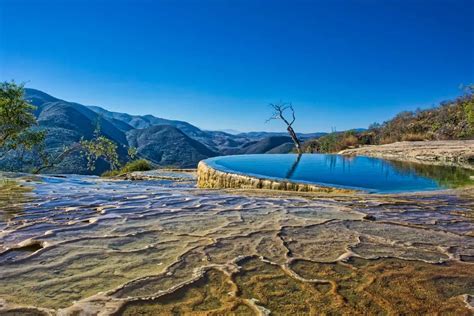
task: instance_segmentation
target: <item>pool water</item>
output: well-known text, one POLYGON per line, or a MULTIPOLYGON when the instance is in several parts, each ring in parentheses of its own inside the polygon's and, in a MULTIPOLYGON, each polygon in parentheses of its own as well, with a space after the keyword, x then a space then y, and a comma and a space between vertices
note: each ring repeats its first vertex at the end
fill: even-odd
POLYGON ((474 171, 455 167, 425 165, 421 164, 391 161, 377 158, 363 157, 352 157, 330 154, 267 154, 265 155, 246 155, 214 157, 204 161, 212 168, 227 172, 272 179, 283 179, 295 182, 309 183, 320 185, 360 190, 377 193, 392 193, 422 191, 453 188, 474 183, 473 179, 474 171))

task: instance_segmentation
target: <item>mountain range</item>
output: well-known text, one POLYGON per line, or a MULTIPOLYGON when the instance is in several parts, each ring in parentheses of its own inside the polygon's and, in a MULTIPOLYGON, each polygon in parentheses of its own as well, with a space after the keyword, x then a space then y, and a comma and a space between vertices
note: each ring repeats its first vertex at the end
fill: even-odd
MULTIPOLYGON (((46 129, 47 133, 45 144, 46 151, 52 154, 60 152, 65 147, 83 138, 90 139, 99 123, 101 134, 115 142, 118 146, 119 157, 126 161, 127 147, 136 147, 139 156, 146 159, 159 166, 169 166, 185 168, 195 167, 200 160, 210 157, 222 155, 277 153, 289 153, 293 148, 293 143, 286 133, 253 132, 232 134, 221 131, 205 131, 187 122, 161 118, 151 115, 134 115, 109 111, 101 107, 95 106, 86 106, 78 103, 62 100, 36 89, 25 88, 25 99, 36 107, 35 114, 40 129, 46 129)), ((92 173, 99 174, 106 170, 107 164, 101 160, 94 171, 87 170, 85 158, 78 154, 69 157, 59 165, 44 172, 57 173, 74 173, 85 174, 92 173)), ((0 163, 1 170, 25 171, 15 156, 7 156, 0 163)), ((298 134, 302 139, 317 138, 325 133, 298 134)))

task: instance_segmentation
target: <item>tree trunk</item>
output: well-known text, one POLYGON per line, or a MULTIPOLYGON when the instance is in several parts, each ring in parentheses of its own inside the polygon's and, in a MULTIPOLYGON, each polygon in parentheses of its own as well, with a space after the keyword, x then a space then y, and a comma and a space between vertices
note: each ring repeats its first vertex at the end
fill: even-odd
POLYGON ((291 126, 289 126, 288 125, 287 130, 291 137, 294 143, 298 153, 300 154, 302 153, 301 146, 300 142, 296 134, 291 126))

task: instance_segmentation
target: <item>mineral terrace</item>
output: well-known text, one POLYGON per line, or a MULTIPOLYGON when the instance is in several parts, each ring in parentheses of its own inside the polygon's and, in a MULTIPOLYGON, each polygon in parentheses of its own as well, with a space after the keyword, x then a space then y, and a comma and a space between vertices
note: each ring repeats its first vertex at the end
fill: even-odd
POLYGON ((393 160, 408 161, 428 164, 441 165, 447 165, 460 167, 474 170, 474 140, 452 140, 448 141, 426 141, 404 142, 398 142, 384 145, 366 146, 358 148, 343 150, 339 154, 348 155, 358 155, 382 158, 393 160))
POLYGON ((0 188, 0 314, 43 315, 55 314, 64 315, 162 315, 192 313, 214 315, 231 314, 236 315, 397 314, 436 314, 471 315, 474 291, 474 189, 402 195, 382 195, 306 193, 299 195, 276 191, 272 193, 196 189, 194 181, 187 178, 180 180, 111 180, 82 176, 28 176, 6 174, 0 188))

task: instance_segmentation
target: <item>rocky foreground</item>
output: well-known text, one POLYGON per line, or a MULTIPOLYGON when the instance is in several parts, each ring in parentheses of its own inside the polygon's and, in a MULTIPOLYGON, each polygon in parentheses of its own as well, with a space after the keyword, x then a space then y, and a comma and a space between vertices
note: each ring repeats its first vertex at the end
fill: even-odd
MULTIPOLYGON (((381 314, 397 315, 428 314, 472 315, 474 288, 474 189, 417 194, 391 195, 343 194, 338 195, 252 191, 197 190, 189 172, 178 180, 154 180, 149 173, 142 181, 110 180, 86 176, 15 176, 2 180, 0 192, 0 315, 169 315, 173 314, 226 315, 303 315, 336 314, 354 315, 381 314)), ((173 172, 158 177, 179 178, 173 172)))
POLYGON ((342 150, 339 154, 348 155, 357 155, 382 158, 393 160, 407 161, 437 165, 445 165, 461 167, 474 170, 474 140, 462 140, 458 141, 427 141, 405 142, 398 142, 390 144, 382 145, 366 146, 358 148, 342 150))

